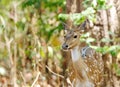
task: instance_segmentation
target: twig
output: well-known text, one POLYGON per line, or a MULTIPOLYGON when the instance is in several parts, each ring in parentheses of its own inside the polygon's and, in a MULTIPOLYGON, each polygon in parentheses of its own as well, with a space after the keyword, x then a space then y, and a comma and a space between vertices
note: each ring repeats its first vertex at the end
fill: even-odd
POLYGON ((63 78, 65 77, 61 75, 54 72, 46 65, 46 67, 50 72, 59 77, 63 78))
POLYGON ((17 61, 16 63, 17 59, 17 46, 15 45, 17 45, 14 41, 14 53, 13 64, 14 64, 11 69, 11 73, 13 82, 14 83, 14 87, 15 87, 19 86, 17 84, 17 80, 16 69, 16 65, 17 61))
POLYGON ((20 74, 24 82, 24 85, 26 85, 26 81, 21 71, 20 74))
POLYGON ((10 46, 12 41, 13 41, 13 38, 10 39, 10 41, 5 33, 4 37, 5 39, 6 45, 8 52, 9 57, 11 65, 13 65, 12 55, 10 46))
POLYGON ((34 86, 38 79, 40 75, 40 73, 39 71, 34 81, 31 86, 32 87, 34 86))
POLYGON ((73 83, 75 82, 75 78, 72 83, 68 77, 67 79, 66 79, 68 84, 70 84, 70 87, 73 87, 73 83))

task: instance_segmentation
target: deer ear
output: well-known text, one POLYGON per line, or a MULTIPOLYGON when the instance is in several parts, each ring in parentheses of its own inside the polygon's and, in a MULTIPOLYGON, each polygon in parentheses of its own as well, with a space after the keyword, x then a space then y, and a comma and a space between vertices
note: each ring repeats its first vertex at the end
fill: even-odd
POLYGON ((86 21, 85 21, 77 28, 80 30, 84 30, 86 25, 86 21))
POLYGON ((69 27, 66 23, 62 22, 62 23, 64 30, 69 30, 69 27))
POLYGON ((88 25, 89 21, 87 18, 84 22, 77 27, 78 30, 85 30, 85 29, 88 25))

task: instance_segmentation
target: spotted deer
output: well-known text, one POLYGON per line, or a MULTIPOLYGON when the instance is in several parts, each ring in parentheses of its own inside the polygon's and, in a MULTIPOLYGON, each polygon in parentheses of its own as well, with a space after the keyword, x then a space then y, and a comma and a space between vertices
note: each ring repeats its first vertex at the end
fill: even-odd
POLYGON ((71 55, 72 59, 73 67, 74 68, 73 71, 75 74, 73 82, 73 86, 76 87, 104 87, 102 86, 103 82, 103 63, 102 59, 98 58, 100 57, 95 55, 98 54, 93 49, 88 46, 85 46, 85 43, 81 42, 80 43, 81 29, 82 31, 85 27, 86 22, 83 23, 78 27, 70 29, 68 28, 69 27, 65 28, 65 31, 64 42, 62 46, 63 50, 69 50, 71 51, 71 55))

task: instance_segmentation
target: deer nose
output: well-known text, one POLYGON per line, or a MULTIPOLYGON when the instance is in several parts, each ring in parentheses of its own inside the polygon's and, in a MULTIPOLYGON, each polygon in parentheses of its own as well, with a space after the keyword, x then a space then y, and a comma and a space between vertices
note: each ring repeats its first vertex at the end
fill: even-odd
POLYGON ((68 49, 68 45, 64 43, 62 46, 62 49, 67 50, 68 49))

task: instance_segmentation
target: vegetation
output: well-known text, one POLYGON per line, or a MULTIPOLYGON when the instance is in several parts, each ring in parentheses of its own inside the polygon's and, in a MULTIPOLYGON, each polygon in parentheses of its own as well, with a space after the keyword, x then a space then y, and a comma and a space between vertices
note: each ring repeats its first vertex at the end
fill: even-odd
POLYGON ((50 71, 53 70, 58 74, 62 72, 61 64, 62 60, 62 55, 60 54, 61 44, 61 38, 59 37, 62 26, 59 21, 58 18, 58 14, 62 12, 64 12, 65 6, 65 1, 63 0, 51 0, 53 1, 47 0, 1 0, 0 3, 0 55, 0 87, 2 86, 7 87, 10 85, 11 87, 15 87, 20 86, 20 87, 27 86, 31 86, 35 85, 34 81, 37 76, 41 78, 37 79, 39 84, 44 87, 48 87, 54 86, 58 84, 59 87, 59 83, 60 84, 58 79, 61 79, 61 77, 54 75, 55 74, 50 71))
MULTIPOLYGON (((83 3, 84 7, 87 9, 80 13, 70 14, 63 14, 65 13, 65 9, 66 1, 64 0, 0 0, 0 87, 57 87, 64 86, 66 81, 64 74, 64 67, 63 63, 64 59, 62 54, 61 47, 62 42, 63 38, 61 36, 63 35, 62 32, 63 27, 61 21, 64 22, 69 18, 73 21, 75 25, 79 25, 80 24, 87 19, 91 20, 93 22, 97 21, 96 20, 96 15, 98 10, 104 9, 108 9, 112 6, 107 6, 106 4, 106 0, 92 0, 95 1, 90 4, 91 0, 85 0, 83 3)), ((89 33, 87 32, 81 36, 80 40, 85 41, 93 48, 100 52, 104 54, 109 53, 113 56, 119 60, 120 60, 120 46, 118 45, 109 46, 100 47, 91 45, 90 43, 96 41, 96 39, 92 37, 89 37, 89 33)), ((116 44, 119 40, 119 38, 107 39, 109 38, 102 38, 101 41, 105 43, 116 42, 116 44)), ((114 71, 115 71, 117 76, 120 76, 120 69, 118 64, 113 64, 114 68, 113 72, 114 71)), ((114 33, 110 32, 108 33, 114 37, 114 33)))

